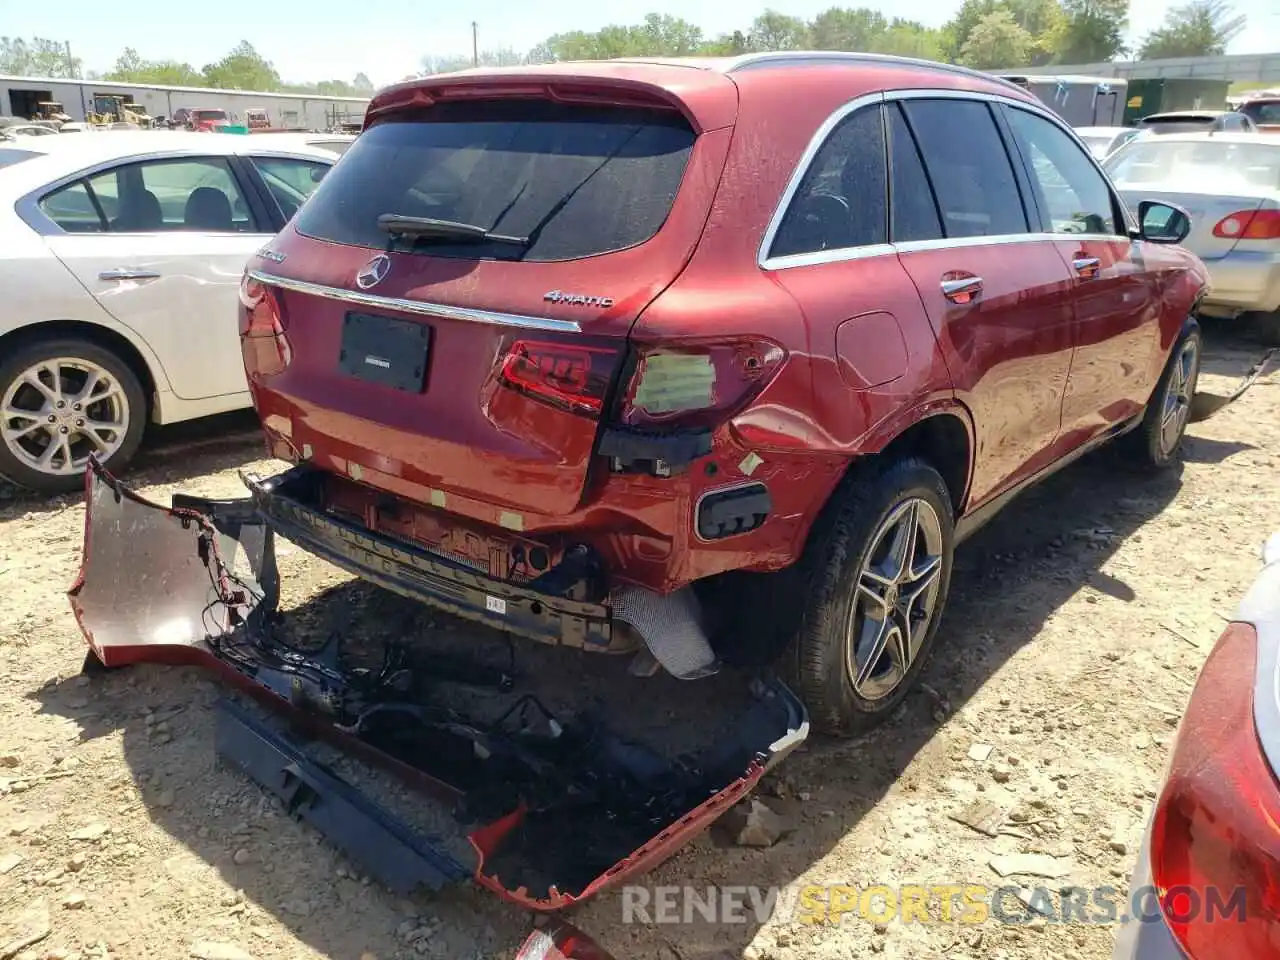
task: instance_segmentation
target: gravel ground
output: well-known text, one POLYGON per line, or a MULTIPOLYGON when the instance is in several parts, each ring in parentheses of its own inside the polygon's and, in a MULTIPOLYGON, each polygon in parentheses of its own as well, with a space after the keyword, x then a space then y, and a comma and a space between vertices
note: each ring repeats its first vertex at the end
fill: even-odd
MULTIPOLYGON (((1263 535, 1280 527, 1280 374, 1272 374, 1216 418, 1192 427, 1183 468, 1152 479, 1121 468, 1107 451, 1091 456, 1020 499, 960 551, 941 644, 918 691, 882 730, 855 742, 813 741, 771 776, 761 793, 780 812, 787 831, 775 846, 754 850, 705 835, 645 880, 650 885, 939 884, 1124 886, 1176 728, 1201 662, 1255 571, 1263 535), (1051 855, 1064 877, 998 879, 990 859, 1017 852, 1051 855), (977 800, 1002 811, 1004 826, 991 837, 951 819, 977 800)), ((370 883, 312 830, 289 819, 257 787, 213 762, 211 709, 221 688, 201 671, 148 666, 91 678, 79 675, 84 646, 63 594, 77 569, 84 512, 76 498, 37 500, 3 488, 0 492, 0 944, 0 960, 71 958, 262 960, 511 957, 530 925, 526 916, 469 887, 403 900, 370 883)), ((886 923, 850 916, 840 923, 625 924, 618 893, 581 907, 572 918, 623 959, 841 957, 1105 958, 1115 930, 1108 924, 886 923)), ((206 495, 236 495, 238 468, 275 469, 244 436, 245 417, 167 431, 127 479, 157 499, 179 489, 206 495)), ((645 701, 656 730, 699 708, 740 700, 732 676, 710 681, 691 699, 688 684, 630 678, 613 665, 579 663, 570 651, 521 650, 528 663, 554 668, 618 705, 645 701)), ((323 563, 283 544, 284 605, 320 621, 347 622, 355 601, 397 606, 323 563)), ((1220 326, 1210 330, 1203 386, 1223 388, 1261 353, 1220 326)), ((426 635, 476 632, 446 618, 399 608, 426 635)))

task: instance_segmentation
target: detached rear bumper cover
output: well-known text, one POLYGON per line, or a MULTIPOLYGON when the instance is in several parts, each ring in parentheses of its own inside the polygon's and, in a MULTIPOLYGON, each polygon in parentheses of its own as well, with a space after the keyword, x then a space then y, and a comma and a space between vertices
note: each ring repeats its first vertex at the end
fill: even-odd
MULTIPOLYGON (((178 496, 170 509, 145 501, 94 464, 88 474, 84 555, 80 575, 69 593, 72 609, 96 657, 109 667, 139 662, 187 663, 210 667, 269 706, 289 709, 315 732, 456 802, 455 810, 465 812, 476 863, 463 867, 426 837, 416 837, 412 864, 430 885, 463 873, 510 902, 538 911, 560 910, 656 866, 706 828, 807 737, 809 726, 803 706, 781 683, 758 683, 754 703, 723 741, 696 757, 674 762, 625 742, 598 727, 569 722, 551 738, 510 739, 496 725, 475 733, 486 736, 505 766, 490 766, 489 757, 473 760, 463 772, 474 786, 466 791, 440 774, 436 747, 455 731, 447 724, 409 721, 408 740, 381 740, 351 716, 368 716, 383 708, 324 652, 305 658, 272 645, 279 590, 272 528, 257 511, 269 499, 214 501, 178 496), (414 750, 383 753, 391 742, 410 742, 414 750), (618 797, 627 806, 634 793, 635 811, 618 810, 618 797), (593 796, 591 791, 606 781, 612 792, 593 796), (594 860, 578 852, 590 846, 594 860)), ((261 741, 240 764, 271 790, 324 792, 327 782, 309 774, 304 758, 285 754, 261 741)), ((345 786, 317 805, 324 812, 355 802, 345 786)), ((394 706, 410 717, 428 717, 431 704, 394 706)), ((314 818, 318 829, 332 831, 337 820, 326 814, 314 818)))

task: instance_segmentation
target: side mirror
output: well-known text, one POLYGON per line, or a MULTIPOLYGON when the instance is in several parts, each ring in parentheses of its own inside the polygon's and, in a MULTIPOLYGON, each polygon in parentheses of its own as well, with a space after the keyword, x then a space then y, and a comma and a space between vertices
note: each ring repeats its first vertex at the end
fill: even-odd
POLYGON ((1187 237, 1191 229, 1191 218, 1187 211, 1175 205, 1157 201, 1143 200, 1138 205, 1139 238, 1148 242, 1166 244, 1179 244, 1187 237))
POLYGON ((319 184, 328 172, 328 167, 320 167, 312 167, 310 173, 310 179, 315 183, 319 184))

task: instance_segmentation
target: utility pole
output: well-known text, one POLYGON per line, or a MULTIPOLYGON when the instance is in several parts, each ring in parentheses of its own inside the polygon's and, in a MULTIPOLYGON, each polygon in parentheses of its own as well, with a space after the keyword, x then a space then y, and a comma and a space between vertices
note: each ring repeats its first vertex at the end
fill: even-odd
POLYGON ((473 42, 473 66, 478 67, 478 28, 477 24, 474 20, 471 25, 472 26, 473 42))
POLYGON ((65 51, 68 76, 69 79, 77 79, 78 75, 75 66, 75 62, 72 56, 70 41, 65 41, 65 51))

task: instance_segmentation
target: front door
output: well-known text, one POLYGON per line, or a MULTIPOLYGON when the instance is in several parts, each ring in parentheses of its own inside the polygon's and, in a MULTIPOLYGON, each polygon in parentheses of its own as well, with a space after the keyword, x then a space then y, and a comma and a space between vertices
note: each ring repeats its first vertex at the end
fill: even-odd
POLYGON ((1034 234, 1006 145, 988 104, 978 100, 912 98, 888 105, 892 186, 892 239, 930 317, 959 399, 969 407, 975 426, 974 464, 969 509, 1048 465, 1060 427, 1062 401, 1072 354, 1071 278, 1051 238, 1034 234))
POLYGON ((1128 236, 1122 208, 1092 158, 1066 132, 1045 117, 1011 105, 1004 110, 1017 147, 1025 160, 1043 227, 1054 235, 1059 254, 1071 272, 1076 323, 1075 352, 1063 404, 1064 447, 1074 446, 1142 412, 1159 376, 1163 354, 1159 332, 1159 307, 1142 255, 1142 245, 1128 236))
POLYGON ((268 237, 267 225, 259 224, 239 180, 225 157, 191 157, 125 164, 75 182, 43 198, 40 208, 66 232, 46 237, 49 247, 110 314, 144 339, 157 354, 173 392, 182 399, 199 400, 247 391, 238 338, 238 291, 245 264, 268 237))

